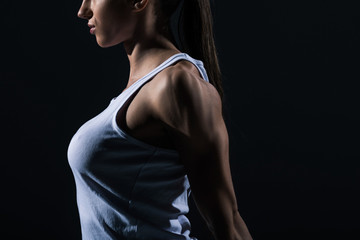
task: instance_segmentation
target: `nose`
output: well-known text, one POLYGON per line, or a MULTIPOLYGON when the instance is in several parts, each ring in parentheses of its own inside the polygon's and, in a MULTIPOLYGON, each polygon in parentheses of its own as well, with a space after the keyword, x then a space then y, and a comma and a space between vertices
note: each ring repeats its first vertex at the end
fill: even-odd
POLYGON ((93 14, 91 8, 90 9, 91 0, 83 0, 82 4, 77 14, 78 17, 84 19, 89 19, 91 18, 93 14))

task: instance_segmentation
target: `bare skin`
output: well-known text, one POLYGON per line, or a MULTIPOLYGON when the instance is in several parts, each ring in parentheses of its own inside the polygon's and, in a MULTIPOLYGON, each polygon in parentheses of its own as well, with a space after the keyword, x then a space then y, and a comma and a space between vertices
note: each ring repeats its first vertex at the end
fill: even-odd
MULTIPOLYGON (((196 67, 187 61, 181 61, 163 70, 141 88, 129 105, 125 115, 124 127, 127 133, 140 140, 155 146, 177 150, 187 171, 194 199, 200 212, 217 240, 248 240, 252 239, 248 230, 239 213, 230 172, 228 134, 222 115, 221 100, 216 90, 213 86, 202 79, 196 67)), ((161 35, 156 27, 157 18, 153 11, 155 7, 154 0, 140 0, 136 1, 122 0, 84 0, 78 14, 79 17, 89 20, 89 24, 95 27, 95 34, 98 44, 103 47, 108 47, 123 42, 130 62, 130 73, 127 87, 159 65, 171 56, 180 52, 165 36, 161 35)), ((120 116, 117 121, 121 125, 120 116)))

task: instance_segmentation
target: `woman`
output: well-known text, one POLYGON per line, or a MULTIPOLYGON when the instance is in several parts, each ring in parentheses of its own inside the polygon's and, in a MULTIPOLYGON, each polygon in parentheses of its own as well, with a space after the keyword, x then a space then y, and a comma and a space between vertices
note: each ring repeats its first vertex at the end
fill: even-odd
POLYGON ((209 0, 106 0, 84 0, 77 15, 89 21, 90 33, 95 35, 98 45, 108 47, 122 43, 127 53, 130 63, 130 73, 127 87, 118 97, 114 98, 103 112, 83 125, 74 136, 69 146, 68 157, 74 175, 77 188, 77 201, 79 210, 83 240, 97 239, 197 239, 190 237, 190 223, 185 215, 188 211, 188 197, 191 189, 198 208, 217 240, 235 239, 240 240, 251 238, 246 226, 239 214, 230 173, 228 150, 228 137, 222 114, 222 108, 220 75, 212 33, 211 16, 209 0), (175 41, 170 26, 175 11, 183 8, 181 24, 183 28, 181 45, 175 41))

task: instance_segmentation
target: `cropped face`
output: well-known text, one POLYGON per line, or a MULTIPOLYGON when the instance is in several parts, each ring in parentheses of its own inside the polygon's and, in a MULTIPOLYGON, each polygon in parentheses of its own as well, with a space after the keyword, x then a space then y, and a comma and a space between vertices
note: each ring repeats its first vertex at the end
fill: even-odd
POLYGON ((78 17, 88 20, 88 25, 90 28, 90 33, 95 35, 98 44, 102 47, 108 47, 113 46, 126 40, 130 38, 133 32, 136 20, 131 3, 134 1, 126 0, 83 0, 82 4, 78 12, 78 17))

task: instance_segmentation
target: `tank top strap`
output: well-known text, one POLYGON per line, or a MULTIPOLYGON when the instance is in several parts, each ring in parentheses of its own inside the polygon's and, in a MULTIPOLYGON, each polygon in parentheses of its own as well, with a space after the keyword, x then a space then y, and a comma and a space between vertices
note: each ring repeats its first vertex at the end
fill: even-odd
POLYGON ((210 82, 209 81, 206 70, 205 70, 203 62, 200 60, 195 59, 189 56, 188 54, 184 53, 179 53, 178 59, 175 61, 182 60, 186 60, 191 62, 196 66, 202 77, 206 82, 210 82))
POLYGON ((127 99, 142 86, 160 72, 164 69, 178 61, 182 60, 186 60, 194 64, 200 73, 202 78, 207 82, 209 82, 209 80, 205 69, 202 61, 200 60, 195 59, 189 56, 188 54, 184 53, 179 53, 172 56, 166 60, 150 72, 138 80, 134 83, 128 88, 123 91, 120 95, 124 102, 127 99))

